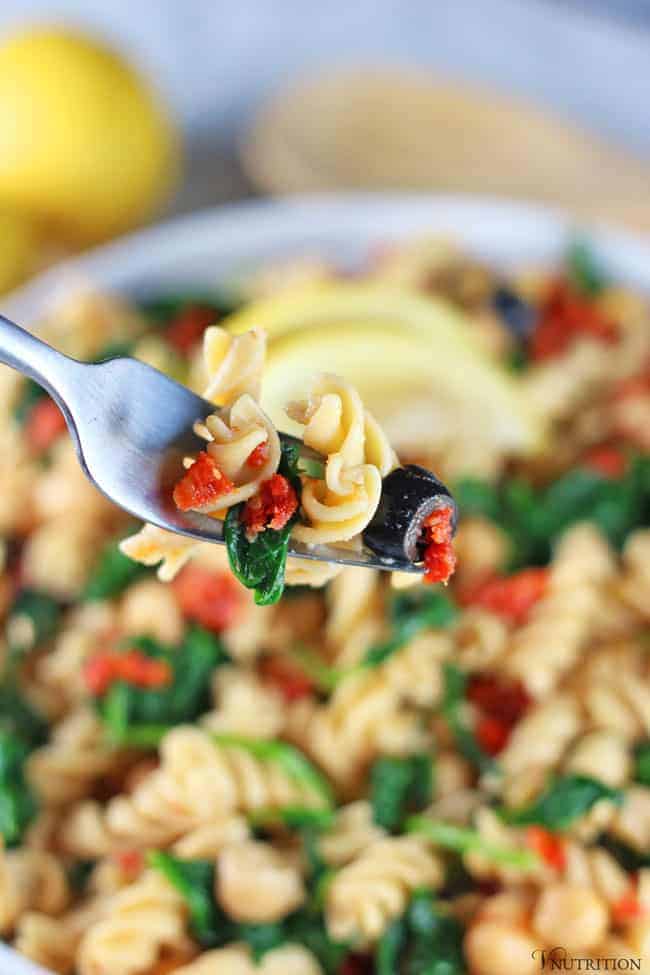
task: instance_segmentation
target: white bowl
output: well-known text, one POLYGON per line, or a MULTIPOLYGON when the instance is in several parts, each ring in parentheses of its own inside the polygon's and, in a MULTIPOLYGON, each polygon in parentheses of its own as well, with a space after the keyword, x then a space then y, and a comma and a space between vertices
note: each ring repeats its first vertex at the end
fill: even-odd
MULTIPOLYGON (((132 294, 144 294, 197 286, 204 289, 262 263, 295 256, 319 255, 344 265, 359 263, 375 247, 387 241, 442 234, 450 236, 476 255, 502 266, 549 264, 558 261, 576 229, 573 221, 557 211, 532 205, 485 198, 379 194, 373 195, 336 195, 264 201, 257 200, 206 211, 145 230, 50 269, 0 302, 1 312, 26 327, 37 320, 53 292, 88 278, 98 286, 132 294)), ((650 240, 600 226, 584 229, 598 257, 613 276, 650 294, 650 240)), ((0 975, 46 975, 43 971, 0 944, 0 975)))

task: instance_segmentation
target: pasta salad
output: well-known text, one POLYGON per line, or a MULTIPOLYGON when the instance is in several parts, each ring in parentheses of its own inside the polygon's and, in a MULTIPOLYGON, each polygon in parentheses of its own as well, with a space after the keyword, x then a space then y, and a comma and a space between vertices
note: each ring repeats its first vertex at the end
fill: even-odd
MULTIPOLYGON (((561 268, 505 275, 440 240, 383 248, 354 279, 314 259, 265 270, 247 280, 241 291, 162 296, 138 303, 86 289, 53 306, 41 333, 58 348, 86 360, 131 353, 206 394, 218 409, 197 426, 206 445, 178 477, 176 504, 225 517, 241 571, 232 575, 225 550, 133 524, 84 480, 57 407, 39 388, 8 371, 0 373, 3 465, 0 471, 0 611, 2 615, 0 718, 0 936, 21 953, 61 975, 502 975, 534 975, 555 958, 646 971, 650 961, 650 315, 645 299, 610 280, 584 244, 574 246, 561 268), (251 581, 241 562, 258 537, 354 543, 376 512, 381 482, 397 464, 389 438, 404 461, 441 472, 458 503, 457 567, 447 586, 410 586, 384 573, 288 560, 285 595, 277 601, 277 579, 251 581), (292 386, 298 359, 319 372, 287 418, 324 459, 324 466, 300 471, 282 453, 276 389, 292 386), (404 372, 401 349, 442 351, 404 372), (368 375, 382 390, 368 413, 368 375)), ((448 545, 449 519, 427 523, 426 545, 448 545)))

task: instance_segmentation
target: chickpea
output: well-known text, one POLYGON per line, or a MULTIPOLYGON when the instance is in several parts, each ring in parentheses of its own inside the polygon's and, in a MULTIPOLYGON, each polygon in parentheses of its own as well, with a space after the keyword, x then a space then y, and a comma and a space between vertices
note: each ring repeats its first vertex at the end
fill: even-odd
POLYGON ((464 950, 472 975, 502 975, 510 971, 519 975, 534 975, 539 969, 539 962, 533 954, 538 946, 525 931, 505 922, 486 920, 481 920, 472 926, 465 937, 464 950))
POLYGON ((286 862, 278 851, 263 842, 243 841, 226 847, 219 856, 216 886, 216 894, 218 901, 231 917, 240 922, 262 923, 280 920, 300 905, 304 897, 302 878, 295 867, 286 862))
POLYGON ((542 891, 533 915, 533 929, 546 942, 561 945, 569 952, 593 948, 604 938, 608 928, 608 913, 607 906, 599 896, 589 888, 559 883, 548 887, 542 891))

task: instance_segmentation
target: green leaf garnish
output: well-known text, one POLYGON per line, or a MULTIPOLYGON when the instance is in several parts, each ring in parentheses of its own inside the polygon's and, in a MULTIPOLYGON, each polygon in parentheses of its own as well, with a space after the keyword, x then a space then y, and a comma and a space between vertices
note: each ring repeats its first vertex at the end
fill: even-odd
POLYGON ((101 553, 99 559, 86 584, 82 597, 85 601, 97 601, 112 598, 122 593, 137 579, 151 574, 151 569, 130 559, 120 551, 117 543, 110 543, 101 553))
POLYGON ((463 715, 467 677, 459 668, 452 664, 446 663, 443 668, 445 688, 441 711, 454 737, 457 746, 462 755, 482 773, 498 771, 498 764, 492 756, 485 752, 478 742, 473 732, 467 725, 463 715))
POLYGON ((569 246, 566 257, 567 277, 577 290, 590 297, 594 297, 601 293, 607 285, 607 277, 589 244, 584 239, 576 239, 569 246))
POLYGON ((370 798, 374 822, 388 830, 395 830, 399 828, 407 812, 412 812, 422 808, 431 801, 432 783, 432 755, 422 754, 404 757, 390 756, 382 756, 373 763, 370 773, 370 798))
POLYGON ((419 834, 424 836, 437 846, 461 854, 472 852, 480 853, 493 863, 525 869, 533 868, 540 863, 534 851, 505 846, 488 841, 476 830, 459 826, 441 821, 433 820, 425 816, 413 816, 408 818, 405 824, 405 832, 419 834))
POLYGON ((331 787, 326 779, 301 751, 286 742, 262 739, 255 739, 240 735, 224 733, 216 733, 211 736, 216 744, 226 747, 241 748, 260 760, 277 763, 295 782, 319 795, 324 805, 328 807, 333 805, 333 797, 331 787))
POLYGON ((36 815, 37 805, 35 798, 26 780, 24 772, 24 764, 30 750, 29 746, 4 728, 0 728, 0 834, 8 847, 19 844, 25 829, 36 815))
POLYGON ((576 775, 558 778, 530 805, 517 809, 507 809, 502 807, 499 812, 503 820, 512 825, 528 825, 539 824, 552 831, 565 831, 578 819, 587 813, 598 801, 606 799, 617 805, 621 805, 625 794, 619 789, 611 788, 603 783, 585 776, 576 775))
POLYGON ((168 666, 172 676, 170 682, 158 688, 143 688, 119 681, 111 685, 105 694, 96 698, 96 705, 110 739, 119 744, 147 748, 155 747, 167 731, 176 724, 194 721, 210 704, 209 678, 215 668, 229 659, 219 638, 212 633, 198 626, 193 626, 187 632, 180 647, 167 647, 148 637, 139 637, 128 640, 123 649, 136 649, 153 659, 164 661, 168 666))
POLYGON ((385 931, 376 948, 375 963, 377 975, 463 975, 466 971, 462 950, 463 928, 459 922, 445 911, 428 891, 416 891, 404 915, 392 923, 385 931))
POLYGON ((636 781, 650 788, 650 741, 646 741, 637 747, 635 755, 635 772, 634 777, 636 781))

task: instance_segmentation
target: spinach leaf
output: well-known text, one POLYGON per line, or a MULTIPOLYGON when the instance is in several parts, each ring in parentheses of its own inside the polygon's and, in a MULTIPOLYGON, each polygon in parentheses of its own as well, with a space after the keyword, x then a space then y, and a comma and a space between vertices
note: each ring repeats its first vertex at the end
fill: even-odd
POLYGON ((399 828, 406 813, 421 809, 431 800, 432 784, 432 756, 427 754, 419 754, 406 757, 383 756, 375 761, 370 772, 370 796, 374 822, 388 830, 395 830, 399 828))
POLYGON ((151 574, 151 569, 130 559, 119 550, 118 543, 114 542, 105 547, 100 556, 97 563, 86 584, 82 597, 85 601, 96 601, 112 598, 122 593, 135 580, 145 575, 151 574))
POLYGON ((276 603, 281 596, 284 588, 284 576, 292 521, 280 530, 268 528, 258 533, 252 541, 248 540, 245 527, 241 519, 241 504, 229 508, 225 521, 224 533, 231 570, 240 582, 247 588, 254 590, 254 597, 256 605, 270 605, 276 603))
POLYGON ((18 739, 30 749, 42 744, 47 739, 48 725, 44 717, 34 709, 21 693, 14 675, 9 673, 0 685, 0 732, 5 733, 18 739))
POLYGON ((171 682, 157 689, 143 688, 119 681, 111 685, 105 694, 97 698, 96 705, 112 741, 142 747, 154 747, 173 725, 195 720, 209 705, 209 678, 214 668, 229 659, 220 640, 212 633, 197 625, 188 630, 181 646, 177 648, 166 647, 149 637, 140 637, 128 641, 128 649, 136 649, 153 659, 162 660, 169 666, 172 676, 171 682))
MULTIPOLYGON (((298 516, 298 510, 281 530, 268 528, 258 533, 252 541, 247 538, 245 527, 241 520, 242 504, 229 508, 225 521, 224 534, 231 570, 245 587, 253 590, 256 605, 271 605, 279 600, 283 591, 287 555, 291 530, 298 516)), ((291 483, 299 499, 301 484, 298 474, 299 443, 289 440, 281 440, 281 458, 278 470, 291 483)))
POLYGON ((326 975, 337 975, 344 958, 349 950, 349 946, 345 943, 334 941, 328 934, 321 914, 305 908, 291 916, 285 922, 286 941, 302 944, 314 954, 326 975))
POLYGON ((625 871, 632 874, 645 867, 650 867, 650 851, 643 853, 626 845, 620 841, 609 835, 602 835, 598 841, 598 846, 603 848, 615 858, 625 871))
POLYGON ((469 852, 478 852, 494 863, 526 869, 536 866, 539 861, 533 851, 494 843, 484 838, 478 831, 471 828, 462 827, 449 823, 430 819, 425 816, 412 816, 407 819, 405 826, 406 832, 423 835, 438 847, 462 854, 469 852))
POLYGON ((535 488, 522 478, 510 478, 498 487, 475 480, 460 481, 454 488, 454 494, 459 504, 461 515, 475 514, 488 517, 500 526, 508 536, 511 544, 510 570, 532 565, 544 565, 550 560, 553 544, 572 523, 579 520, 589 520, 595 523, 613 545, 620 548, 630 531, 650 520, 650 458, 637 456, 631 462, 623 478, 613 480, 585 468, 577 468, 568 472, 546 488, 535 488))
POLYGON ((622 802, 624 795, 621 790, 609 787, 602 783, 586 776, 575 775, 558 778, 530 805, 514 810, 502 808, 499 811, 503 820, 512 825, 526 825, 539 824, 552 831, 562 831, 568 829, 574 821, 587 813, 599 800, 607 799, 619 806, 622 802))
POLYGON ((9 614, 6 630, 7 640, 11 654, 20 654, 53 637, 57 631, 61 616, 61 608, 58 602, 46 593, 31 589, 23 589, 14 601, 9 614))
POLYGON ((288 941, 304 944, 316 955, 327 975, 335 975, 347 948, 332 941, 326 933, 321 913, 304 908, 278 922, 264 924, 238 923, 232 920, 217 903, 214 895, 215 881, 215 866, 209 861, 185 861, 163 851, 153 851, 148 854, 149 865, 162 872, 167 879, 183 896, 188 906, 192 933, 203 947, 218 947, 233 941, 243 941, 248 944, 254 959, 259 962, 265 953, 288 941))
POLYGON ((374 966, 376 975, 400 975, 401 969, 401 959, 408 943, 410 933, 406 917, 402 916, 396 919, 386 928, 375 949, 374 966))
POLYGON ((160 871, 183 897, 187 904, 192 932, 203 948, 219 947, 236 938, 236 927, 217 904, 214 895, 214 881, 215 869, 213 863, 199 860, 187 861, 162 851, 151 851, 147 858, 150 866, 160 871))
POLYGON ((637 747, 635 757, 635 780, 640 783, 650 788, 650 739, 637 747))
POLYGON ((248 752, 259 760, 277 763, 295 782, 319 796, 325 808, 331 808, 334 803, 331 787, 326 779, 301 751, 288 743, 276 740, 256 739, 234 734, 219 733, 211 735, 217 745, 240 748, 248 752))
POLYGON ((452 733, 460 753, 482 773, 498 771, 498 765, 494 758, 484 751, 478 742, 472 730, 468 727, 463 714, 467 677, 456 665, 446 663, 443 668, 445 688, 441 711, 452 733))
POLYGON ((594 297, 602 292, 607 285, 607 279, 604 271, 600 265, 587 241, 580 239, 576 239, 570 245, 565 258, 568 279, 577 290, 588 296, 594 297))
POLYGON ((334 824, 335 814, 330 808, 318 808, 295 806, 287 806, 276 808, 266 808, 254 810, 249 817, 252 826, 263 828, 274 825, 281 824, 290 829, 296 829, 311 828, 319 830, 328 829, 334 824))
POLYGON ((428 891, 416 891, 403 917, 389 926, 377 945, 375 960, 377 975, 464 975, 465 967, 462 951, 463 928, 457 920, 443 911, 428 891))
POLYGON ((389 611, 392 631, 386 640, 369 648, 363 659, 363 666, 373 667, 380 665, 401 649, 418 633, 426 629, 446 628, 452 624, 459 613, 450 598, 439 591, 423 588, 419 590, 400 594, 393 599, 389 611))
POLYGON ((0 731, 0 834, 8 847, 18 844, 25 829, 36 815, 37 807, 35 798, 25 778, 24 771, 24 764, 29 752, 29 746, 3 727, 0 731))

